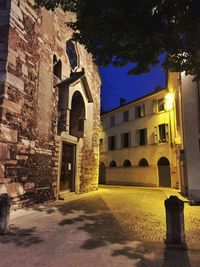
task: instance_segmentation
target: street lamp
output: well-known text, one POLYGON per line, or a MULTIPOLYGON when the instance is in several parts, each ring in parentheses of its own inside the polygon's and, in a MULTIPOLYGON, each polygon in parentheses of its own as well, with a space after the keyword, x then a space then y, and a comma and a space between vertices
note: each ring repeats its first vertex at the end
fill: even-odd
POLYGON ((173 109, 174 98, 174 94, 170 92, 166 94, 165 99, 165 107, 166 111, 169 111, 173 109))

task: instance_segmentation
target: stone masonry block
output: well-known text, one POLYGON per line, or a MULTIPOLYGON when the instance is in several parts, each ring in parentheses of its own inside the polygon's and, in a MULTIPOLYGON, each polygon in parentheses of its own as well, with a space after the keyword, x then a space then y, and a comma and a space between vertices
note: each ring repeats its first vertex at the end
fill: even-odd
POLYGON ((28 69, 23 63, 22 65, 22 73, 26 76, 28 76, 28 69))
POLYGON ((26 147, 27 148, 29 148, 31 143, 31 141, 27 139, 21 139, 21 141, 22 145, 26 147))
MULTIPOLYGON (((10 152, 7 144, 5 143, 0 142, 0 159, 10 159, 10 152)), ((1 164, 0 166, 0 175, 1 173, 1 164)))
POLYGON ((9 100, 4 98, 3 105, 3 107, 7 110, 15 113, 20 114, 21 110, 21 105, 9 100))
POLYGON ((11 197, 16 197, 20 196, 24 194, 24 190, 22 184, 18 183, 10 183, 8 184, 0 184, 0 194, 5 193, 9 193, 7 194, 11 197))
POLYGON ((24 81, 16 76, 8 72, 7 71, 6 79, 7 83, 8 83, 14 87, 20 90, 20 91, 24 91, 24 81))
POLYGON ((24 186, 25 191, 30 190, 34 188, 35 188, 35 183, 28 182, 30 183, 26 183, 24 186))
POLYGON ((11 182, 11 178, 1 178, 1 175, 0 178, 0 184, 9 183, 11 182))
POLYGON ((5 141, 16 143, 18 139, 18 135, 17 130, 11 129, 2 124, 0 124, 0 140, 5 141))
POLYGON ((10 3, 12 3, 11 6, 12 13, 19 19, 22 21, 23 19, 23 15, 21 10, 17 4, 13 1, 10 3))
POLYGON ((3 164, 0 164, 0 178, 3 179, 4 177, 5 168, 3 164))
POLYGON ((12 64, 14 66, 16 66, 16 56, 12 53, 8 53, 8 59, 7 57, 8 62, 12 64))

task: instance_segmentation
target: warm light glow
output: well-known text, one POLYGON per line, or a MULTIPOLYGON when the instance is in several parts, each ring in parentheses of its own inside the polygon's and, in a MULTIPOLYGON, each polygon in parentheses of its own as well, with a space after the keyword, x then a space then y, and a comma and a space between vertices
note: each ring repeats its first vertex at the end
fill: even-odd
POLYGON ((165 97, 165 109, 168 110, 168 111, 173 109, 174 98, 174 94, 172 93, 167 93, 167 95, 165 97))

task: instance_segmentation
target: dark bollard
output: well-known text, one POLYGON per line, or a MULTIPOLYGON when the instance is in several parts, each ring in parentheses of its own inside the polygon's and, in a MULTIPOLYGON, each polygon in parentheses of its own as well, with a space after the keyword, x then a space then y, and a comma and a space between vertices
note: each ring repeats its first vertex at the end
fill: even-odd
POLYGON ((5 193, 0 195, 0 234, 4 234, 8 233, 9 227, 10 208, 10 199, 8 194, 5 193))
POLYGON ((184 212, 183 214, 184 206, 184 202, 181 200, 176 196, 169 196, 171 197, 166 200, 165 199, 166 217, 166 225, 167 229, 166 236, 165 245, 166 243, 166 248, 177 249, 187 249, 186 238, 185 239, 184 219, 184 212))

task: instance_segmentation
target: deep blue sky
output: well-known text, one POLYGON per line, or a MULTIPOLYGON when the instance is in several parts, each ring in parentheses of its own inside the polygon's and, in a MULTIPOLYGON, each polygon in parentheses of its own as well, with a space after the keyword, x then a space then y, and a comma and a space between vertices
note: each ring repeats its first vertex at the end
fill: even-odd
POLYGON ((107 67, 99 67, 102 80, 101 101, 103 111, 107 111, 119 105, 119 100, 121 97, 126 99, 126 102, 128 102, 152 92, 153 92, 156 86, 160 86, 164 88, 166 86, 165 81, 166 83, 166 76, 165 71, 162 70, 160 65, 157 67, 151 68, 151 72, 147 74, 135 75, 128 75, 127 72, 130 68, 131 65, 126 65, 128 66, 122 68, 109 66, 107 67))

